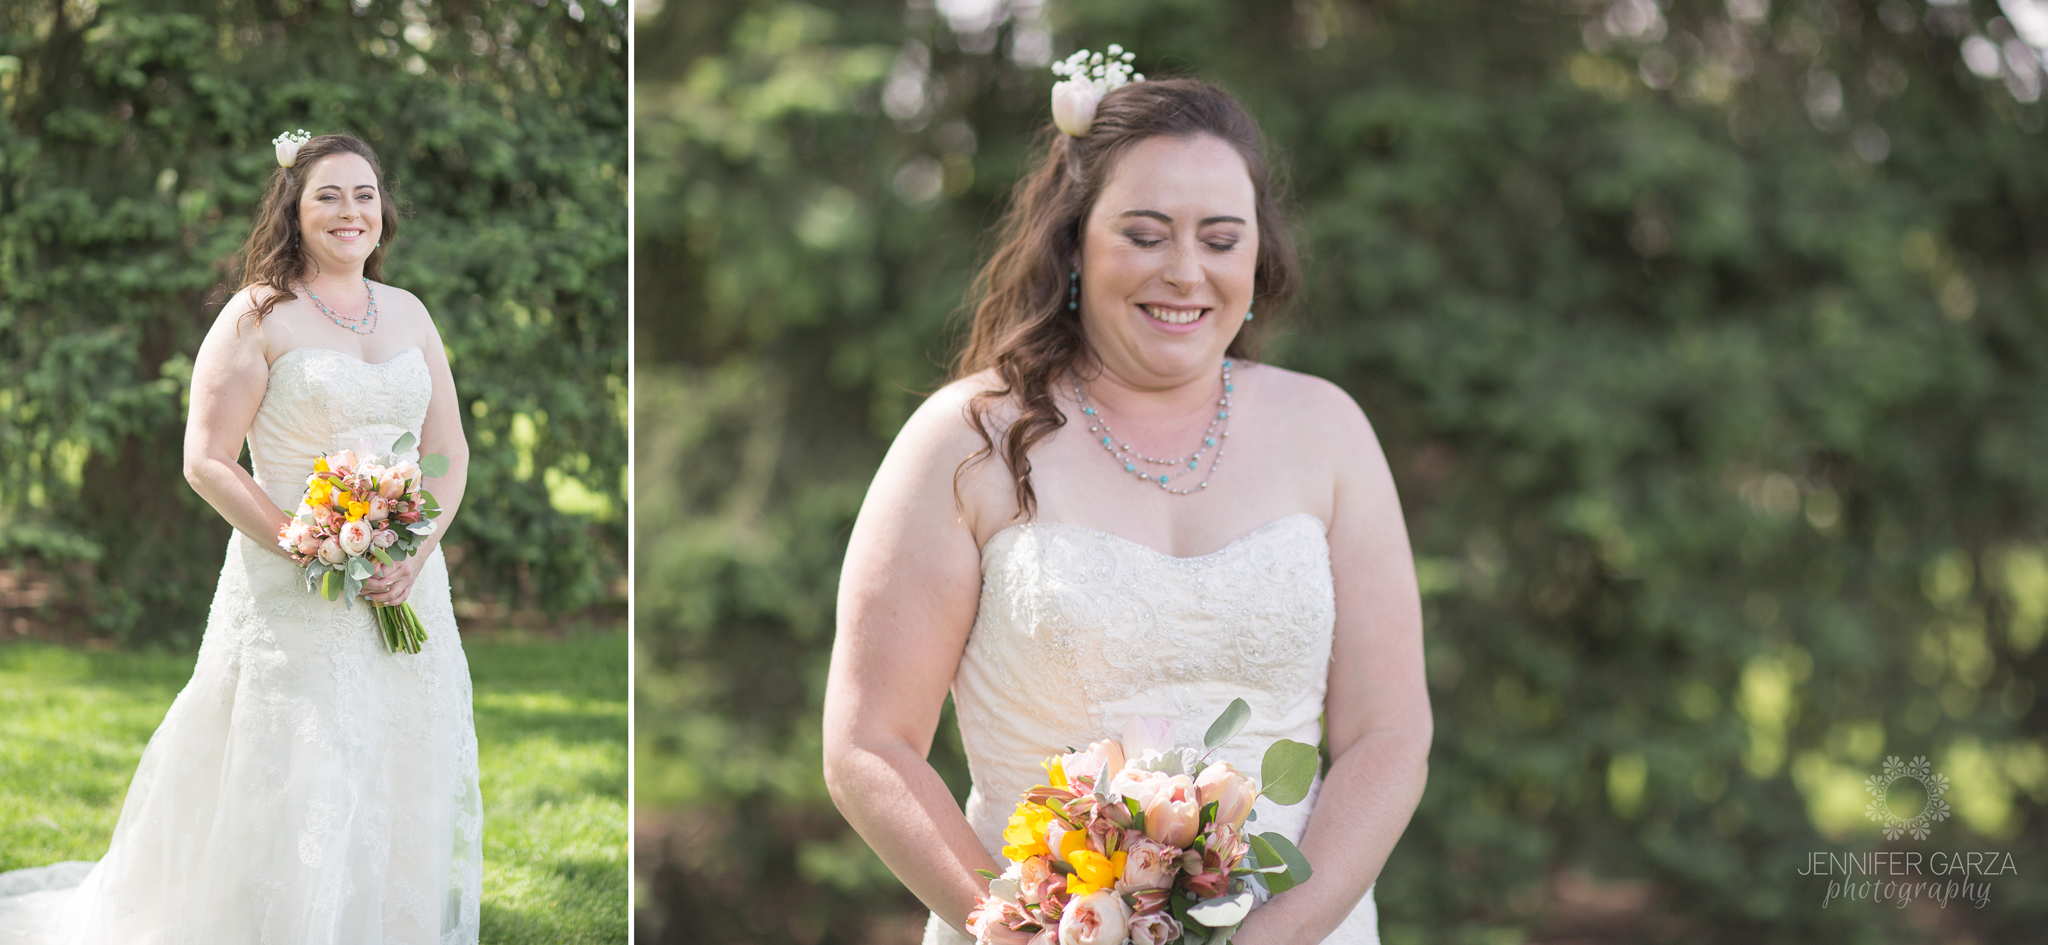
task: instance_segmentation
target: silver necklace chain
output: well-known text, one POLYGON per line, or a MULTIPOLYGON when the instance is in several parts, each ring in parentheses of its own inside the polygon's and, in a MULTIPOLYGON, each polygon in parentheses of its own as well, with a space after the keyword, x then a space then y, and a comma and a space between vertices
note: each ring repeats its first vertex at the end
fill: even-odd
POLYGON ((1231 362, 1225 358, 1221 367, 1222 390, 1215 415, 1204 432, 1201 445, 1185 457, 1174 459, 1162 459, 1140 453, 1130 444, 1123 442, 1112 433, 1106 420, 1091 403, 1077 375, 1070 373, 1076 399, 1089 423, 1089 431, 1114 458, 1123 465, 1125 471, 1172 494, 1186 495, 1205 490, 1218 467, 1228 438, 1231 398, 1234 389, 1231 379, 1231 362), (1171 484, 1201 470, 1203 454, 1211 452, 1206 472, 1194 488, 1174 488, 1171 484), (1153 470, 1139 468, 1141 463, 1155 467, 1171 467, 1181 470, 1176 473, 1154 475, 1153 470))
POLYGON ((311 290, 310 285, 302 280, 301 287, 314 303, 318 309, 337 325, 360 335, 366 335, 374 332, 377 326, 378 312, 374 295, 374 287, 366 277, 364 283, 367 295, 367 305, 365 313, 359 317, 348 318, 338 314, 326 304, 311 290))

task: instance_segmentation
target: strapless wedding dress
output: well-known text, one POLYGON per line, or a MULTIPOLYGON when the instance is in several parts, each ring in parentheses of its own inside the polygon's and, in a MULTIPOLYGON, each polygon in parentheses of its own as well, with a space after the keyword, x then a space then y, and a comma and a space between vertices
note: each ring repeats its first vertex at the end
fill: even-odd
MULTIPOLYGON (((430 636, 418 655, 388 653, 367 605, 329 602, 306 590, 298 567, 237 532, 228 548, 192 679, 177 697, 143 754, 103 860, 0 873, 0 943, 47 945, 363 945, 471 945, 478 941, 482 822, 470 681, 451 606, 447 573, 438 551, 423 563, 409 598, 430 636)), ((248 440, 255 478, 272 501, 288 511, 296 507, 315 458, 368 437, 386 449, 405 431, 418 436, 432 392, 425 357, 416 347, 376 365, 327 349, 300 348, 277 358, 248 440)))
MULTIPOLYGON (((1214 756, 1256 775, 1266 749, 1281 737, 1318 745, 1334 625, 1334 592, 1324 524, 1304 512, 1278 519, 1208 555, 1179 559, 1107 533, 1060 523, 1026 523, 1000 531, 983 548, 980 606, 951 691, 974 786, 963 813, 985 847, 1000 865, 1003 830, 1023 791, 1044 781, 1043 759, 1106 737, 1121 737, 1128 718, 1141 714, 1173 720, 1176 743, 1194 744, 1234 698, 1245 698, 1253 713, 1244 730, 1214 756)), ((1293 807, 1257 801, 1253 832, 1275 831, 1299 841, 1320 785, 1293 807)), ((1370 890, 1326 943, 1365 945, 1378 942, 1375 905, 1370 890)), ((925 945, 971 945, 971 938, 932 916, 926 926, 925 945)))

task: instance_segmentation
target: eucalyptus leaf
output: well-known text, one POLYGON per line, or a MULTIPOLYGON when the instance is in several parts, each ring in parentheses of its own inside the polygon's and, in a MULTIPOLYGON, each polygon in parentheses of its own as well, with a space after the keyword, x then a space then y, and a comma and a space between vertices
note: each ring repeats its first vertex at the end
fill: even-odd
POLYGON ((1262 868, 1277 866, 1285 866, 1285 872, 1263 875, 1268 891, 1276 895, 1307 881, 1313 872, 1307 859, 1290 840, 1276 832, 1248 836, 1249 845, 1262 868))
POLYGON ((370 550, 370 554, 383 564, 395 566, 396 562, 385 549, 379 548, 373 546, 370 550))
POLYGON ((1320 754, 1315 747, 1294 740, 1282 739, 1271 744, 1264 757, 1261 772, 1262 787, 1261 794, 1266 798, 1282 806, 1298 803, 1305 798, 1320 768, 1320 754))
POLYGON ((390 449, 390 453, 395 454, 403 453, 411 449, 417 442, 416 437, 409 431, 402 434, 393 444, 390 449))
POLYGON ((450 467, 450 461, 447 456, 440 454, 429 454, 420 458, 418 465, 424 477, 431 478, 437 478, 447 475, 450 467))
POLYGON ((337 570, 327 570, 320 579, 320 592, 322 597, 330 601, 337 600, 343 591, 345 582, 343 577, 337 570))
POLYGON ((1251 716, 1251 710, 1247 702, 1241 698, 1235 698, 1210 726, 1204 738, 1205 747, 1212 751, 1225 744, 1240 732, 1251 716))

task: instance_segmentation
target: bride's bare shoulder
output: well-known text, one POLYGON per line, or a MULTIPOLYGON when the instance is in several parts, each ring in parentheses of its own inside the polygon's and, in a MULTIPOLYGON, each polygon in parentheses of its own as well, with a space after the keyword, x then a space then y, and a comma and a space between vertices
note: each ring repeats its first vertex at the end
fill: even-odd
POLYGON ((987 444, 976 424, 976 408, 980 407, 980 425, 991 438, 998 437, 1016 415, 1016 409, 1008 398, 1002 396, 1002 383, 992 369, 952 381, 932 394, 911 416, 897 437, 899 444, 907 438, 933 452, 935 457, 952 456, 955 462, 983 449, 987 444))

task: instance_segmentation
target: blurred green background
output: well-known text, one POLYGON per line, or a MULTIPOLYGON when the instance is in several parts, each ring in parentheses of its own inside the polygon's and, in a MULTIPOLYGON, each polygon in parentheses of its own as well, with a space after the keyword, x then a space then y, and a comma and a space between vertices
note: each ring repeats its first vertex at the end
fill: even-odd
MULTIPOLYGON (((642 943, 914 941, 922 913, 835 812, 820 781, 818 714, 845 535, 880 454, 961 337, 955 312, 1034 130, 1048 119, 1049 59, 1122 42, 1145 73, 1207 76, 1244 97, 1291 168, 1309 274, 1303 299, 1267 348, 1269 360, 1342 383, 1373 419, 1401 487, 1425 595, 1428 666, 1438 730, 1426 797, 1378 884, 1387 942, 2006 942, 2036 940, 2048 914, 2043 636, 2048 609, 2048 180, 2039 58, 2048 7, 1990 0, 1512 0, 1224 2, 1220 0, 854 0, 637 3, 637 929, 642 943), (1810 855, 1887 849, 2010 853, 2015 872, 1989 877, 1989 905, 1825 901, 1810 855), (1930 759, 1952 813, 1925 838, 1881 836, 1864 786, 1889 757, 1930 759)), ((933 760, 959 790, 966 786, 950 719, 933 760)), ((1883 800, 1906 817, 1926 802, 1906 781, 1883 800)))
POLYGON ((378 150, 393 192, 412 209, 389 251, 385 280, 415 293, 433 313, 455 373, 472 458, 469 494, 445 544, 461 615, 472 626, 624 603, 626 435, 626 11, 617 0, 174 0, 27 0, 0 4, 0 320, 0 636, 30 632, 195 647, 230 529, 182 480, 180 463, 191 360, 238 276, 236 256, 275 161, 271 139, 282 131, 356 132, 378 150))

